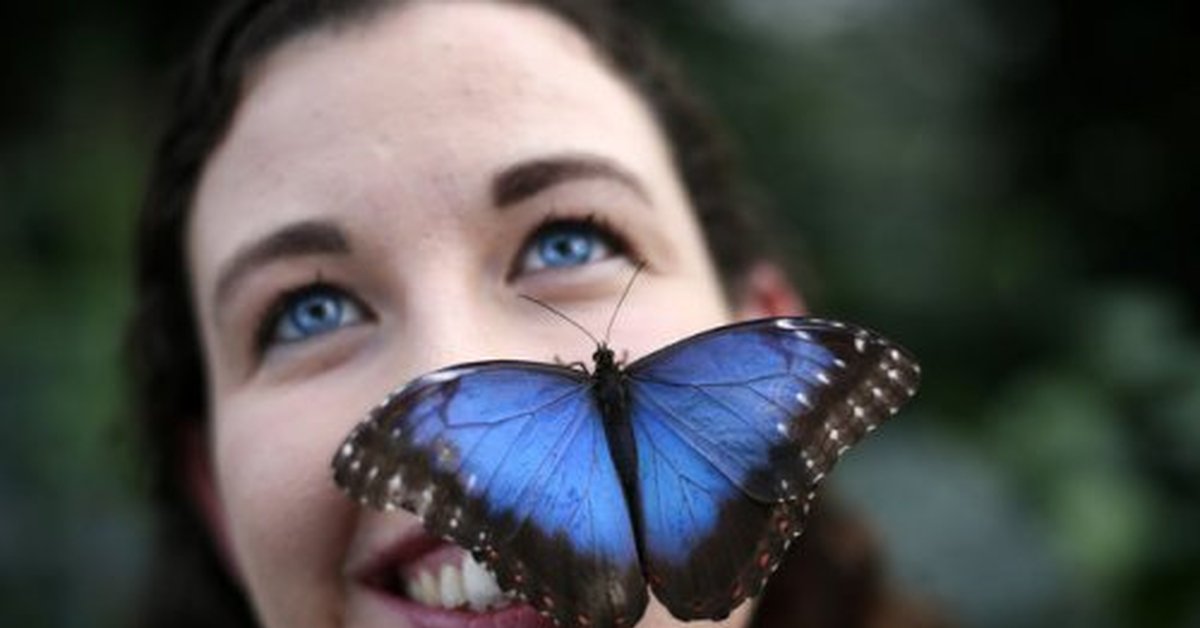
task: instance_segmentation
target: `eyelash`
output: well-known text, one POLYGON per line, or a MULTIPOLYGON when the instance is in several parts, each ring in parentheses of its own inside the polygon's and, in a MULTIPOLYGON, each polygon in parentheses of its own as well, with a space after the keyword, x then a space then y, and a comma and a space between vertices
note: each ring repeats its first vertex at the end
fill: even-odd
MULTIPOLYGON (((603 218, 592 215, 585 218, 547 218, 522 242, 507 278, 510 282, 523 274, 549 272, 562 272, 615 257, 633 257, 631 247, 623 236, 603 218), (552 235, 582 235, 593 240, 588 247, 598 246, 604 258, 592 260, 594 248, 587 248, 588 258, 577 264, 554 265, 547 263, 540 268, 526 269, 532 256, 541 252, 537 247, 539 242, 552 235)), ((342 301, 344 307, 353 308, 353 314, 360 319, 369 319, 369 309, 346 290, 317 276, 313 281, 285 291, 276 298, 262 317, 255 333, 255 348, 257 355, 262 356, 274 346, 300 342, 332 332, 345 326, 339 321, 335 327, 294 338, 281 338, 281 325, 305 299, 324 294, 342 301)), ((577 250, 570 250, 565 254, 576 254, 577 250)))
POLYGON ((560 218, 550 217, 543 221, 523 242, 508 277, 511 281, 524 273, 532 273, 564 271, 612 257, 633 257, 632 248, 627 239, 603 217, 592 215, 582 218, 560 218), (558 266, 548 263, 540 268, 525 268, 533 255, 539 252, 536 246, 540 240, 552 235, 579 235, 581 234, 594 238, 607 254, 602 259, 594 260, 589 259, 580 264, 564 265, 558 266))
POLYGON ((356 316, 366 319, 367 308, 343 289, 318 277, 315 280, 284 292, 276 299, 262 318, 255 335, 255 345, 257 352, 261 355, 273 346, 303 341, 314 336, 318 336, 325 332, 315 333, 311 336, 288 339, 279 339, 281 325, 292 310, 306 299, 324 294, 342 300, 356 311, 356 316))

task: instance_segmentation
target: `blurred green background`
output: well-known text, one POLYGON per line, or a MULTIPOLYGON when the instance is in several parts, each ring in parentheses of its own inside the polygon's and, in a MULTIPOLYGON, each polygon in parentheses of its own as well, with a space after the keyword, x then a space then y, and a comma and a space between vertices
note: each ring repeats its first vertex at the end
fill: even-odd
MULTIPOLYGON (((924 389, 911 410, 849 456, 833 479, 842 496, 869 517, 901 584, 970 626, 1200 626, 1200 256, 1192 250, 1200 231, 1199 38, 1182 2, 1004 0, 661 0, 635 8, 674 50, 731 125, 749 170, 772 202, 804 290, 818 313, 869 323, 910 345, 926 365, 924 389)), ((130 230, 152 144, 165 108, 169 71, 194 37, 208 2, 7 2, 0 10, 3 96, 0 100, 0 454, 0 626, 121 626, 145 576, 150 528, 123 413, 118 335, 128 303, 130 230)))

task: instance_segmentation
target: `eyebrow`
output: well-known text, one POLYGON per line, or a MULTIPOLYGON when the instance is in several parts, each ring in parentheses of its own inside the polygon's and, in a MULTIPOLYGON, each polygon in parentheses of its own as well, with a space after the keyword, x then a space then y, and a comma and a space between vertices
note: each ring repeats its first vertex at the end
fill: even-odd
POLYGON ((311 220, 289 224, 245 246, 236 253, 219 273, 215 291, 214 303, 219 304, 228 298, 233 288, 255 268, 280 259, 323 254, 347 254, 351 252, 350 242, 343 230, 332 222, 311 220))
POLYGON ((504 208, 532 197, 552 187, 571 181, 591 179, 602 179, 612 181, 626 188, 650 204, 650 196, 644 184, 636 175, 608 159, 589 155, 563 155, 521 162, 506 168, 494 176, 492 187, 493 204, 499 208, 504 208))
MULTIPOLYGON (((507 167, 494 176, 492 183, 492 203, 499 208, 505 208, 537 195, 555 186, 571 181, 593 179, 602 179, 616 182, 650 204, 650 197, 644 185, 637 176, 608 159, 589 155, 563 155, 530 160, 507 167)), ((308 220, 287 225, 238 250, 219 273, 214 294, 214 303, 219 306, 239 283, 255 268, 285 258, 327 254, 347 254, 351 252, 350 241, 344 231, 334 223, 318 220, 308 220)))

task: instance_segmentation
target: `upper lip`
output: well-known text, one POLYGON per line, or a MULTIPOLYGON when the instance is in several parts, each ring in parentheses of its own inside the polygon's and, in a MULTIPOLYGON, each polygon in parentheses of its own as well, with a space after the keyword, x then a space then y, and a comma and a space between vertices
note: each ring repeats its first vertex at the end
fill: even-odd
POLYGON ((352 560, 347 571, 348 576, 356 581, 370 586, 391 588, 395 584, 393 580, 396 576, 396 567, 416 561, 422 556, 448 544, 428 534, 418 526, 393 535, 385 542, 366 552, 362 559, 352 560))
POLYGON ((426 533, 419 525, 402 530, 385 532, 361 541, 357 551, 352 548, 345 572, 348 579, 381 596, 379 599, 390 600, 389 606, 405 615, 415 626, 468 626, 478 628, 533 626, 549 628, 551 621, 542 617, 528 604, 517 603, 503 608, 475 611, 466 608, 452 609, 426 606, 408 598, 400 574, 405 566, 417 563, 431 554, 451 549, 466 554, 460 547, 426 533))

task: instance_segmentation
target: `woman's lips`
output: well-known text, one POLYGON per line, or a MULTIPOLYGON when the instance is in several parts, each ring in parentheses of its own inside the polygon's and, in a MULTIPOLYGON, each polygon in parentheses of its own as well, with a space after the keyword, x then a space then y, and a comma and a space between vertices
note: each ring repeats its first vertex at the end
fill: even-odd
POLYGON ((398 564, 395 574, 400 585, 409 598, 424 605, 451 609, 466 607, 476 612, 507 606, 512 603, 512 596, 502 592, 492 575, 460 548, 446 543, 420 556, 417 561, 398 564))
POLYGON ((459 547, 423 534, 408 537, 381 555, 357 578, 392 610, 401 614, 411 623, 422 628, 540 628, 554 625, 550 620, 541 616, 531 606, 514 602, 512 594, 501 591, 493 576, 459 547))
POLYGON ((441 609, 422 605, 410 600, 385 594, 383 602, 390 610, 402 616, 415 628, 554 628, 553 622, 525 604, 514 604, 502 609, 479 613, 470 611, 441 609))

